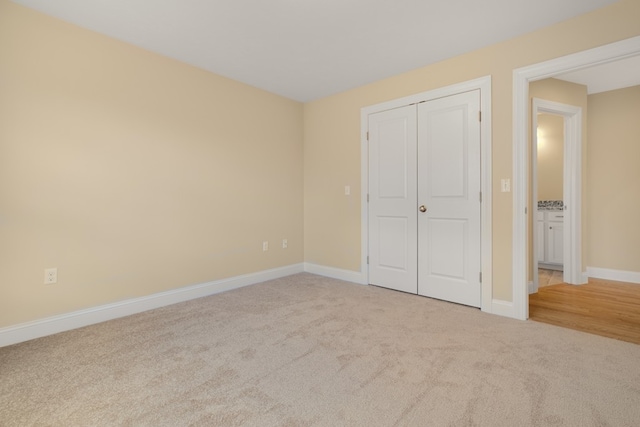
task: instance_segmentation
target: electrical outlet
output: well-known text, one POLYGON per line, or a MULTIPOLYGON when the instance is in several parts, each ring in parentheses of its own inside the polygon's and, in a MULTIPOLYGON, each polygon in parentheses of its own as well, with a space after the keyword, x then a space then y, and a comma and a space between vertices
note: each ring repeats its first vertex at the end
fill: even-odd
POLYGON ((282 247, 283 249, 287 249, 288 245, 288 243, 287 239, 283 239, 282 242, 282 247))
POLYGON ((44 275, 44 284, 53 284, 57 283, 57 268, 49 268, 44 270, 45 274, 44 275))
POLYGON ((268 241, 263 241, 263 251, 268 251, 268 241))

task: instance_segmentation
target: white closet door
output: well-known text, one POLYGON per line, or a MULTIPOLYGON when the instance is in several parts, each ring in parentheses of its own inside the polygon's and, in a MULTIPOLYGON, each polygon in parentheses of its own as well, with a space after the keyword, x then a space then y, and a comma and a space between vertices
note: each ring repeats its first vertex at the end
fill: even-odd
POLYGON ((481 304, 481 279, 480 162, 480 91, 475 90, 418 104, 418 204, 427 211, 418 213, 419 244, 418 249, 418 294, 426 296, 477 307, 481 304))
POLYGON ((412 105, 369 115, 369 283, 409 293, 417 293, 417 176, 416 153, 417 145, 416 106, 412 105))

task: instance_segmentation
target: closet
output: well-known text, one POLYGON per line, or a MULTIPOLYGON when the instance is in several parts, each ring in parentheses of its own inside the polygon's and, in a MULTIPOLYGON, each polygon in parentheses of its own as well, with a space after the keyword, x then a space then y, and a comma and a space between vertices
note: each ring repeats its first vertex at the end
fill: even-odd
POLYGON ((368 183, 369 282, 375 285, 477 307, 481 304, 481 174, 480 90, 476 89, 368 115, 368 183))

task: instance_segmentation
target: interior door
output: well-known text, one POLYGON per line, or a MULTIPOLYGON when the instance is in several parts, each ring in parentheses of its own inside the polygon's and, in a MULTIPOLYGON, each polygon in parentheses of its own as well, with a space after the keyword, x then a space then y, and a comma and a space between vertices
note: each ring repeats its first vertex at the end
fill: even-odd
POLYGON ((369 115, 369 283, 409 293, 417 293, 417 165, 416 161, 417 139, 416 106, 411 105, 369 115))
POLYGON ((477 307, 481 305, 481 252, 480 135, 480 90, 475 90, 418 104, 418 202, 420 209, 418 216, 418 294, 426 296, 477 307))

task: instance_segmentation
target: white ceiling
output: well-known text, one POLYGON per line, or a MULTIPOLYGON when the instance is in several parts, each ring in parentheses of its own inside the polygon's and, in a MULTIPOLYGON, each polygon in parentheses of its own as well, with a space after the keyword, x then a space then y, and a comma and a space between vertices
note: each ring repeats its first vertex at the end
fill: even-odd
POLYGON ((269 0, 13 0, 18 3, 75 24, 213 72, 298 101, 306 102, 369 83, 524 34, 610 4, 617 0, 269 0))
POLYGON ((556 76, 557 79, 569 81, 575 83, 586 85, 588 94, 592 94, 639 85, 640 85, 640 56, 636 56, 613 62, 607 63, 581 70, 556 76))

